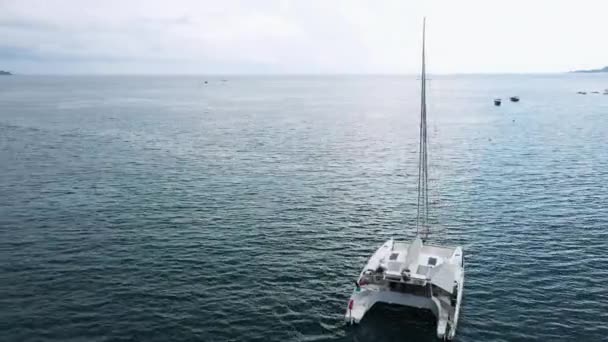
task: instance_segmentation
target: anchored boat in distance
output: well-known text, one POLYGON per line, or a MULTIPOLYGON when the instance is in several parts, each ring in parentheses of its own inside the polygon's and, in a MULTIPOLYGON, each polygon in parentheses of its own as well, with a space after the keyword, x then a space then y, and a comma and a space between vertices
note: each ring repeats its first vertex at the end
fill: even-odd
POLYGON ((463 249, 459 246, 442 246, 426 243, 430 233, 430 227, 428 221, 429 212, 426 108, 425 36, 425 24, 423 20, 422 68, 421 75, 421 104, 419 153, 418 204, 416 226, 416 235, 412 241, 404 242, 391 239, 387 241, 373 254, 360 274, 348 303, 345 316, 346 322, 350 324, 359 323, 370 309, 377 303, 385 303, 429 310, 434 314, 437 320, 436 334, 440 339, 451 340, 455 336, 463 293, 464 273, 463 249))

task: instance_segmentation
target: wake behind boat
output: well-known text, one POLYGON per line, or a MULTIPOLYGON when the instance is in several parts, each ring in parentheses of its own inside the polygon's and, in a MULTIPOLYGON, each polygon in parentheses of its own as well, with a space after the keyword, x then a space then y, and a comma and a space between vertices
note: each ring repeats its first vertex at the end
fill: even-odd
POLYGON ((423 20, 422 70, 421 75, 421 111, 419 153, 418 199, 416 237, 410 242, 396 241, 391 239, 386 242, 371 256, 356 282, 355 288, 348 302, 345 319, 348 324, 359 323, 370 309, 377 303, 385 303, 430 310, 437 319, 437 335, 440 339, 451 340, 455 336, 463 292, 464 272, 463 247, 452 247, 426 244, 430 231, 428 220, 429 205, 428 192, 427 131, 426 118, 426 84, 425 61, 425 25, 423 20))

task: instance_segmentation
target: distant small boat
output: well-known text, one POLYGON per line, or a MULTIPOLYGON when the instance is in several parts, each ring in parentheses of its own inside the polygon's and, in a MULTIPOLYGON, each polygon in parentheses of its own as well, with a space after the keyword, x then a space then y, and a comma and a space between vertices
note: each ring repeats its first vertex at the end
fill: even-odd
POLYGON ((208 84, 208 81, 204 81, 204 84, 208 84))
POLYGON ((501 99, 494 99, 494 105, 496 106, 500 106, 501 104, 501 99))
POLYGON ((520 100, 518 96, 512 96, 511 98, 510 96, 510 101, 513 102, 519 102, 519 100, 520 100))
POLYGON ((588 93, 581 91, 577 92, 577 94, 580 94, 585 95, 588 93))
POLYGON ((599 91, 592 91, 592 94, 599 94, 599 91))

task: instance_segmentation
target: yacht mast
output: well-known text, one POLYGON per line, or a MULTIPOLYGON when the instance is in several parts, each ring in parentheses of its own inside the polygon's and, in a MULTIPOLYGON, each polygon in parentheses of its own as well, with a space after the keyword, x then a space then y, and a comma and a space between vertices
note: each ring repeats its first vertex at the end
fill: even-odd
POLYGON ((419 161, 418 194, 416 227, 417 235, 420 235, 423 241, 427 239, 429 234, 428 217, 429 206, 428 199, 428 173, 427 150, 427 134, 426 111, 426 81, 425 58, 425 18, 423 19, 422 44, 422 59, 421 82, 421 108, 420 125, 419 148, 419 161))

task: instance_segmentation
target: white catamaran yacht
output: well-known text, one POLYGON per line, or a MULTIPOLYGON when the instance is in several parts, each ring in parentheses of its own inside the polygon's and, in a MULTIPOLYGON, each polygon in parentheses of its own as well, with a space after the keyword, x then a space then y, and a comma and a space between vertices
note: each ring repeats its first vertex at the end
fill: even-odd
POLYGON ((455 336, 463 291, 464 273, 463 250, 460 246, 452 247, 426 244, 430 231, 428 220, 429 205, 428 192, 426 104, 425 51, 425 25, 423 21, 422 65, 421 78, 421 105, 419 155, 418 200, 416 235, 413 241, 404 242, 391 239, 386 242, 373 254, 360 274, 354 290, 348 302, 345 319, 348 324, 359 323, 366 313, 375 303, 385 303, 430 310, 437 319, 437 335, 440 339, 451 340, 455 336))

